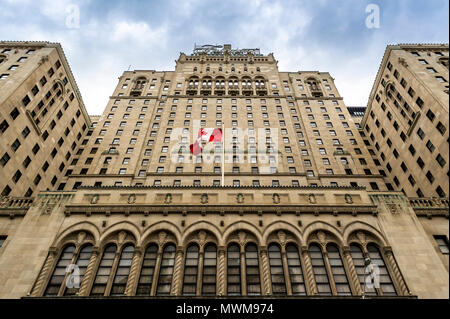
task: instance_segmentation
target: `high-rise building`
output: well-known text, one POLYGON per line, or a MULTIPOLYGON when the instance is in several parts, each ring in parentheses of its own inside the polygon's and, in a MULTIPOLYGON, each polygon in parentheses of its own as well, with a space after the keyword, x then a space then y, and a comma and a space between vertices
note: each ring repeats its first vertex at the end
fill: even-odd
POLYGON ((86 135, 90 122, 77 86, 61 46, 51 42, 0 42, 0 140, 0 167, 1 171, 0 186, 1 196, 32 197, 42 190, 54 189, 61 181, 64 173, 74 158, 82 137, 86 135))
POLYGON ((401 190, 409 197, 449 197, 449 191, 449 82, 448 74, 449 62, 449 50, 448 45, 406 45, 389 45, 386 50, 370 95, 366 113, 361 123, 363 129, 362 133, 365 142, 386 169, 386 175, 393 188, 401 190))
MULTIPOLYGON (((57 183, 26 198, 4 197, 0 208, 0 297, 115 296, 314 296, 355 298, 377 296, 405 298, 448 298, 448 198, 410 198, 390 183, 385 168, 361 133, 363 108, 347 108, 329 73, 314 71, 280 72, 273 54, 264 55, 257 49, 234 49, 229 45, 195 47, 191 55, 181 53, 174 71, 134 70, 123 73, 102 115, 86 118, 91 123, 62 171, 57 183), (374 273, 375 284, 366 284, 366 278, 374 273), (72 286, 74 275, 76 270, 79 286, 72 286)), ((11 183, 8 176, 2 183, 11 183)))

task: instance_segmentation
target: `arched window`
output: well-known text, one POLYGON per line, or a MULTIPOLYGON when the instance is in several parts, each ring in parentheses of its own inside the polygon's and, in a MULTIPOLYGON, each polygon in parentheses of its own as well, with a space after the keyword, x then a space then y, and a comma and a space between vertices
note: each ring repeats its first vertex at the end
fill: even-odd
POLYGON ((66 267, 71 263, 75 249, 75 246, 72 244, 65 247, 60 256, 52 275, 50 280, 46 288, 44 295, 47 296, 57 296, 66 275, 66 267))
POLYGON ((269 261, 271 277, 272 287, 272 291, 274 295, 286 295, 286 287, 284 274, 282 257, 280 247, 276 244, 270 244, 268 249, 269 261))
POLYGON ((259 266, 258 249, 256 245, 251 243, 247 245, 245 249, 246 277, 247 291, 247 295, 260 295, 261 293, 260 275, 259 266))
POLYGON ((241 262, 240 257, 240 247, 236 244, 232 244, 228 246, 227 257, 227 289, 228 295, 241 295, 241 279, 240 266, 241 262))
POLYGON ((216 283, 217 261, 217 252, 215 244, 209 244, 205 247, 204 256, 202 284, 202 295, 216 295, 216 283))
MULTIPOLYGON (((80 283, 80 286, 84 276, 92 254, 93 247, 90 243, 89 245, 84 246, 81 250, 77 258, 76 264, 78 267, 79 273, 79 285, 80 283)), ((74 287, 72 288, 66 288, 64 295, 70 296, 71 295, 75 295, 79 290, 79 288, 74 287)))
POLYGON ((114 264, 115 255, 117 248, 115 244, 109 244, 105 249, 100 263, 98 268, 96 277, 94 281, 93 286, 91 291, 91 295, 105 295, 106 287, 112 270, 113 262, 114 264))
POLYGON ((379 270, 379 277, 380 289, 383 295, 393 295, 393 296, 397 295, 396 291, 383 258, 377 246, 371 243, 367 247, 370 259, 372 264, 377 265, 379 270))
POLYGON ((147 247, 143 259, 143 263, 141 269, 141 273, 139 279, 137 290, 137 295, 150 295, 152 286, 154 273, 157 259, 158 247, 156 244, 152 244, 147 247))
POLYGON ((198 273, 199 253, 199 249, 196 244, 192 244, 186 249, 185 264, 184 272, 183 289, 183 295, 187 295, 196 296, 196 290, 198 273))
POLYGON ((113 282, 110 295, 122 295, 124 294, 129 275, 134 253, 134 245, 126 245, 122 251, 117 268, 115 276, 113 282))
POLYGON ((316 283, 318 290, 319 295, 331 295, 332 293, 326 268, 322 252, 320 247, 316 244, 311 244, 309 247, 309 253, 316 283))
POLYGON ((160 269, 159 273, 158 284, 157 288, 156 295, 169 295, 171 287, 173 274, 173 270, 176 250, 175 245, 171 244, 168 244, 163 251, 160 269))
POLYGON ((338 247, 334 244, 327 245, 328 259, 335 284, 338 295, 351 295, 351 290, 349 285, 348 280, 338 247))
POLYGON ((365 269, 366 267, 365 262, 365 258, 362 250, 360 246, 356 244, 351 244, 350 247, 350 252, 359 281, 361 286, 361 290, 364 292, 365 290, 365 295, 377 295, 376 290, 372 287, 365 286, 365 269))
POLYGON ((301 264, 300 256, 297 249, 296 245, 292 244, 288 244, 286 248, 286 254, 290 280, 292 289, 292 295, 306 295, 306 289, 301 264))

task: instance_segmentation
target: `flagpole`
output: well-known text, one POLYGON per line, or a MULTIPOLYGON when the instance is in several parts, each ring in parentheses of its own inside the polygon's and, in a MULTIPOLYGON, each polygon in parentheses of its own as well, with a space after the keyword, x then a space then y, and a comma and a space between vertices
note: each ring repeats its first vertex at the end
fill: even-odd
POLYGON ((224 161, 225 155, 225 145, 224 141, 225 135, 224 127, 224 123, 222 123, 222 140, 223 144, 222 149, 222 179, 221 184, 223 188, 224 184, 224 173, 225 165, 224 161))

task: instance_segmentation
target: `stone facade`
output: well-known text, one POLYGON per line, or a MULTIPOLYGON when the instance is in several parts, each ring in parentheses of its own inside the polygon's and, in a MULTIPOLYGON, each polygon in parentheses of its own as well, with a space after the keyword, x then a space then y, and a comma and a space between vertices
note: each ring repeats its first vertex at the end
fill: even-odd
POLYGON ((279 72, 273 54, 263 55, 257 50, 233 50, 227 47, 199 47, 190 55, 181 54, 174 72, 160 72, 149 70, 125 71, 102 116, 90 116, 87 132, 80 138, 70 162, 58 177, 58 183, 29 197, 3 196, 0 205, 0 235, 5 239, 0 250, 0 298, 132 296, 270 296, 372 298, 448 298, 448 254, 437 238, 448 240, 448 198, 409 197, 397 189, 380 170, 385 170, 364 142, 357 125, 361 120, 360 114, 347 110, 329 74, 315 71, 279 72), (218 128, 224 127, 222 142, 208 143, 199 157, 190 153, 189 146, 195 142, 199 128, 218 128), (365 264, 368 260, 379 274, 380 286, 374 289, 365 284, 365 264), (247 130, 245 138, 235 137, 233 128, 247 130), (77 277, 65 268, 77 264, 77 277), (70 287, 73 278, 80 278, 78 287, 70 287))

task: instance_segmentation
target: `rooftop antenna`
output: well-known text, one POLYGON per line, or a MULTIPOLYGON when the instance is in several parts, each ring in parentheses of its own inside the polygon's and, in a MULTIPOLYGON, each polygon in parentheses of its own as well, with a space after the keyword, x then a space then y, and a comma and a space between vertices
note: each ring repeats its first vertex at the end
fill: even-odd
POLYGON ((127 71, 130 71, 131 66, 130 64, 127 71))

